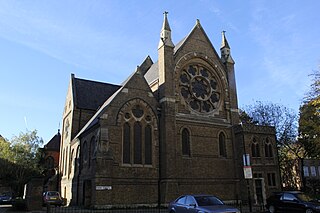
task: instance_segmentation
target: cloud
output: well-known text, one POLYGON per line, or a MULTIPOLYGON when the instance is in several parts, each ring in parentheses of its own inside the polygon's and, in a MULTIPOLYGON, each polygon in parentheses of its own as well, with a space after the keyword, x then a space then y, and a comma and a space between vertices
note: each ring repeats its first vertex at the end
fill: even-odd
POLYGON ((310 56, 304 47, 311 45, 308 40, 306 40, 303 34, 303 29, 299 28, 300 17, 298 15, 295 11, 283 11, 273 7, 272 5, 260 1, 259 4, 255 4, 252 11, 252 19, 250 25, 250 38, 254 41, 261 47, 260 54, 262 56, 259 60, 261 65, 258 69, 261 71, 261 77, 268 83, 264 85, 266 89, 274 91, 273 96, 276 97, 281 97, 288 102, 297 100, 301 101, 305 92, 308 87, 309 83, 308 75, 311 71, 312 66, 311 61, 304 60, 310 56))
MULTIPOLYGON (((83 5, 80 7, 74 6, 72 16, 66 14, 70 12, 63 10, 58 13, 53 9, 58 6, 51 2, 51 7, 44 7, 44 5, 30 6, 12 1, 12 3, 0 2, 0 37, 23 45, 36 50, 57 59, 62 62, 86 69, 94 70, 97 69, 106 70, 112 63, 112 58, 127 57, 123 53, 123 49, 118 46, 124 41, 128 41, 127 48, 133 48, 135 42, 129 35, 110 30, 117 23, 105 23, 96 27, 93 23, 100 20, 90 20, 93 19, 108 19, 109 14, 99 14, 104 17, 91 16, 92 8, 83 5), (106 60, 107 57, 111 60, 106 60)), ((98 13, 102 10, 108 10, 104 4, 99 4, 94 7, 103 7, 94 11, 98 13)), ((110 72, 117 72, 111 68, 110 72)))

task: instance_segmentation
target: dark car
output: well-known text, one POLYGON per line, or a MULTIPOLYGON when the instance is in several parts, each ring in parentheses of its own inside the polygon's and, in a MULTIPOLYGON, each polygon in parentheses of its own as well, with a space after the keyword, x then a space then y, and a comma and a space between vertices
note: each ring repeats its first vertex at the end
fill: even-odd
POLYGON ((3 204, 12 204, 12 194, 10 192, 6 192, 1 194, 0 195, 0 205, 3 204))
POLYGON ((43 205, 48 205, 48 204, 56 206, 62 206, 63 204, 63 200, 60 195, 59 192, 55 191, 48 191, 43 193, 43 205))
POLYGON ((320 203, 316 200, 314 200, 309 197, 305 194, 301 192, 297 191, 289 191, 285 192, 277 192, 275 193, 267 199, 267 202, 266 207, 270 213, 279 212, 303 212, 307 213, 320 212, 320 203))
POLYGON ((209 195, 183 195, 178 198, 174 201, 170 203, 168 209, 169 213, 226 213, 224 212, 233 213, 240 213, 240 211, 236 208, 229 206, 225 205, 220 199, 215 196, 209 195))

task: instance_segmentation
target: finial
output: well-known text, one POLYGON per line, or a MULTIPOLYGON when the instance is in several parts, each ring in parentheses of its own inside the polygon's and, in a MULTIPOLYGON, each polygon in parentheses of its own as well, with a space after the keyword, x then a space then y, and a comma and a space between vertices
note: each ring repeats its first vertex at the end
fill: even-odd
POLYGON ((174 47, 174 45, 171 38, 171 31, 168 20, 167 16, 168 12, 166 11, 162 14, 164 14, 164 18, 162 28, 160 34, 160 39, 158 47, 158 50, 162 45, 174 47))
POLYGON ((221 58, 223 63, 227 63, 226 62, 233 64, 235 63, 231 56, 231 54, 230 47, 226 38, 225 33, 226 31, 223 30, 222 33, 222 41, 220 51, 221 49, 221 58))
POLYGON ((225 47, 230 49, 230 47, 227 40, 225 35, 226 31, 224 29, 222 32, 222 41, 221 48, 224 48, 225 47))
POLYGON ((200 20, 198 19, 196 19, 196 25, 200 25, 200 20))

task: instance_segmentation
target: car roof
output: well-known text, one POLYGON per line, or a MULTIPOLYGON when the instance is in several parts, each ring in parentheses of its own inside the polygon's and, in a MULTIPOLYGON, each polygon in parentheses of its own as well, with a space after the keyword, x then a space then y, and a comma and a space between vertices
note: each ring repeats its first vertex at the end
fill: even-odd
POLYGON ((281 194, 285 193, 296 194, 301 194, 304 192, 298 191, 281 191, 279 192, 273 192, 273 194, 281 194))
POLYGON ((213 197, 217 197, 218 196, 207 194, 185 194, 178 197, 179 198, 180 198, 184 196, 189 196, 198 197, 209 196, 213 197))

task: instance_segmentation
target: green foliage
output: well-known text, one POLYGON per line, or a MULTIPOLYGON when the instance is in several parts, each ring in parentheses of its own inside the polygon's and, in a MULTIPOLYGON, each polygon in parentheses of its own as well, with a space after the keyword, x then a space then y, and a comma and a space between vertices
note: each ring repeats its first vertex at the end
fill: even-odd
POLYGON ((254 124, 269 126, 275 127, 278 146, 282 146, 291 144, 296 142, 297 130, 297 116, 294 111, 282 105, 277 104, 273 103, 265 103, 257 100, 254 104, 245 106, 244 110, 240 110, 240 118, 247 122, 254 124))
POLYGON ((298 184, 301 180, 296 175, 299 168, 297 159, 301 158, 303 155, 303 148, 296 140, 298 132, 297 131, 297 116, 294 111, 282 105, 271 103, 265 103, 260 101, 256 101, 253 105, 249 105, 245 107, 245 110, 240 110, 240 118, 243 123, 248 123, 258 125, 272 126, 275 127, 276 133, 278 151, 278 155, 279 163, 283 184, 289 189, 297 189, 298 184))
POLYGON ((319 136, 320 132, 320 71, 316 71, 312 74, 313 78, 310 90, 305 98, 304 102, 300 108, 299 129, 299 142, 305 147, 306 153, 306 157, 311 158, 320 158, 320 140, 319 136))
POLYGON ((3 138, 0 138, 0 177, 2 181, 12 187, 15 191, 17 193, 21 195, 24 184, 28 182, 31 177, 41 175, 41 170, 39 167, 39 163, 41 154, 39 147, 43 144, 43 140, 37 135, 37 130, 32 131, 22 132, 18 136, 14 136, 11 141, 9 141, 3 138))
POLYGON ((1 158, 6 159, 12 159, 13 157, 13 152, 11 151, 10 142, 8 142, 5 138, 1 137, 0 138, 0 154, 1 158))
POLYGON ((38 169, 38 162, 40 161, 38 153, 39 152, 39 148, 43 143, 43 139, 38 136, 37 135, 37 130, 32 130, 34 131, 28 131, 25 133, 21 132, 18 136, 14 136, 11 141, 12 146, 12 150, 15 154, 13 160, 15 162, 19 162, 19 164, 31 169, 36 170, 38 169))

